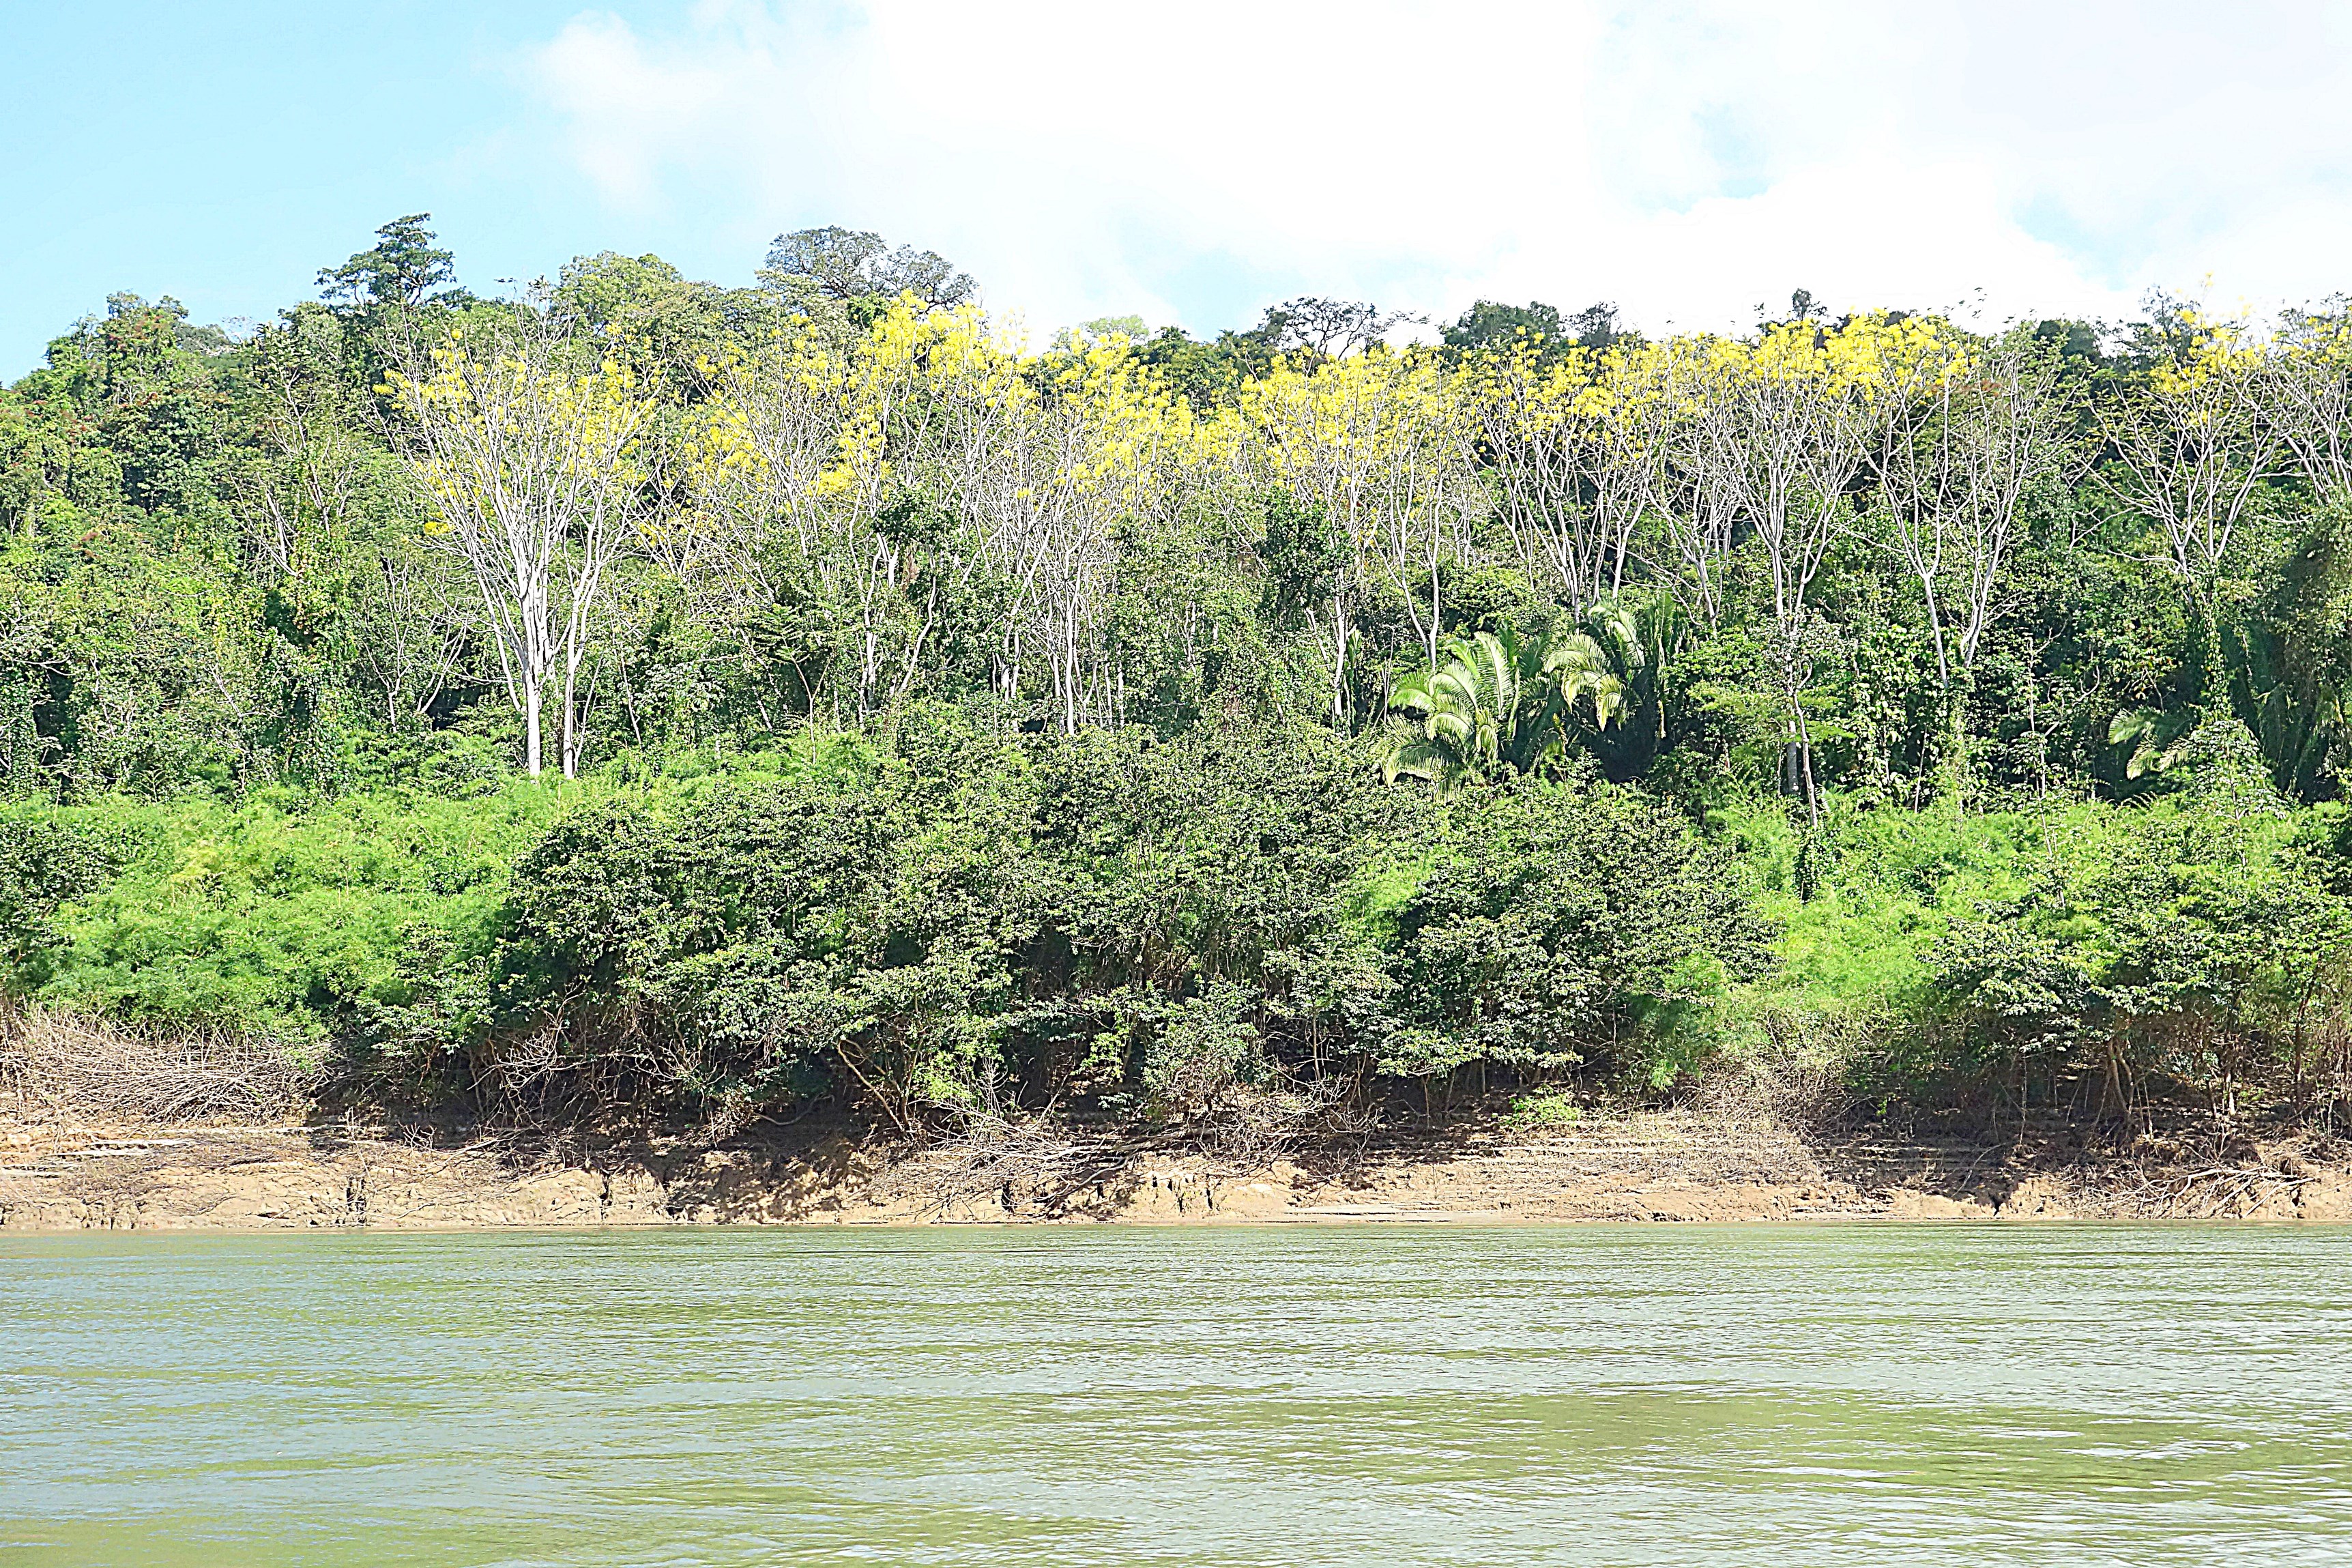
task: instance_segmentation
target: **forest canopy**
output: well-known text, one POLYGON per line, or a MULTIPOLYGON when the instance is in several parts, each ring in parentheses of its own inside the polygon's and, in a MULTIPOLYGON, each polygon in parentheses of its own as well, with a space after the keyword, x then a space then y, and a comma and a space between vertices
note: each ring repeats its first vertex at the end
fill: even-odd
POLYGON ((1565 1079, 1668 1093, 1718 1062, 1810 1051, 1861 1094, 1972 1105, 2039 1097, 2106 1117, 2161 1100, 2327 1110, 2344 1094, 2352 967, 2352 844, 2339 802, 2352 758, 2352 320, 2339 300, 2258 323, 2155 296, 2138 321, 1966 324, 1929 311, 1827 310, 1806 295, 1747 332, 1647 337, 1612 308, 1477 302, 1430 334, 1365 302, 1297 298, 1215 337, 1108 318, 1024 348, 945 258, 839 227, 780 235, 751 289, 697 283, 657 257, 587 256, 506 299, 469 292, 422 214, 400 217, 273 321, 235 335, 130 294, 69 328, 0 405, 0 956, 11 994, 114 1018, 267 1035, 358 1096, 619 1099, 739 1117, 830 1099, 908 1128, 1004 1094, 1181 1118, 1241 1094, 1359 1095, 1565 1079))

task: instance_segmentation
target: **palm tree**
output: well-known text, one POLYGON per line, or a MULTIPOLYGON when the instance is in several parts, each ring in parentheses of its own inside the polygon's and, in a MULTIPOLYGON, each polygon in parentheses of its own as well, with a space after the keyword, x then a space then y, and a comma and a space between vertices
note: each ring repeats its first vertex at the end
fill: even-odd
POLYGON ((1596 723, 1608 728, 1622 709, 1625 688, 1601 643, 1585 631, 1525 637, 1507 629, 1447 638, 1435 668, 1402 677, 1392 685, 1388 704, 1391 715, 1390 744, 1381 764, 1385 782, 1409 775, 1431 784, 1441 800, 1502 771, 1527 773, 1565 752, 1567 721, 1579 700, 1590 698, 1596 723))

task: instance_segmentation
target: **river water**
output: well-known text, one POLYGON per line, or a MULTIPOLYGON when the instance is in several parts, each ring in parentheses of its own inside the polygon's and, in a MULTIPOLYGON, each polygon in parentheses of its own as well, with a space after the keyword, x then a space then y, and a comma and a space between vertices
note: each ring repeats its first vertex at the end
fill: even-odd
POLYGON ((1772 1564, 2352 1563, 2352 1229, 1952 1226, 713 1230, 547 1235, 0 1237, 0 1564, 1772 1564))

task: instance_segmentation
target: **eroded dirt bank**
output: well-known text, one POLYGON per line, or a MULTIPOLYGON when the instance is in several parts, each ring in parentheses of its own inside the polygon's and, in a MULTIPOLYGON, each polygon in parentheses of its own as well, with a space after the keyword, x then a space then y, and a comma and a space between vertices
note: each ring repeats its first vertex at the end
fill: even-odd
POLYGON ((1225 1223, 1367 1220, 1738 1220, 1842 1218, 2218 1218, 2352 1220, 2352 1152, 2339 1140, 2254 1143, 2228 1160, 2091 1153, 2059 1137, 1988 1143, 1804 1133, 1772 1119, 1683 1111, 1630 1113, 1532 1134, 1469 1127, 1251 1160, 1035 1129, 910 1151, 820 1129, 783 1129, 707 1145, 678 1138, 605 1142, 307 1124, 124 1125, 53 1117, 10 1117, 0 1108, 0 1226, 9 1230, 536 1227, 717 1223, 1225 1223))

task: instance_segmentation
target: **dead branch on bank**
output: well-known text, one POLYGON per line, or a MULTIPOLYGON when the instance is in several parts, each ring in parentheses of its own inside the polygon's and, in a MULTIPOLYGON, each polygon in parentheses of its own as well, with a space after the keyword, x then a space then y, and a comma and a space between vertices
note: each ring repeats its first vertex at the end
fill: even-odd
POLYGON ((0 1082, 16 1094, 26 1111, 129 1123, 278 1122, 294 1117, 304 1105, 304 1074, 280 1045, 230 1031, 151 1028, 82 1019, 35 1006, 0 1010, 0 1082))
POLYGON ((2221 1218, 2250 1214, 2317 1179, 2313 1176, 2260 1167, 2217 1167, 2189 1172, 2166 1173, 2144 1176, 2130 1196, 2143 1214, 2160 1218, 2221 1218))
POLYGON ((1353 1142, 1358 1153, 1377 1127, 1376 1115, 1350 1100, 1337 1082, 1229 1088, 1206 1108, 1177 1121, 1088 1132, 1055 1119, 1051 1109, 1031 1113, 1005 1101, 992 1075, 979 1085, 979 1105, 969 1110, 960 1133, 930 1144, 898 1168, 898 1179, 915 1185, 929 1216, 994 1202, 1009 1213, 1058 1214, 1082 1193, 1115 1177, 1139 1157, 1151 1154, 1199 1156, 1224 1175, 1256 1174, 1296 1150, 1353 1142))

